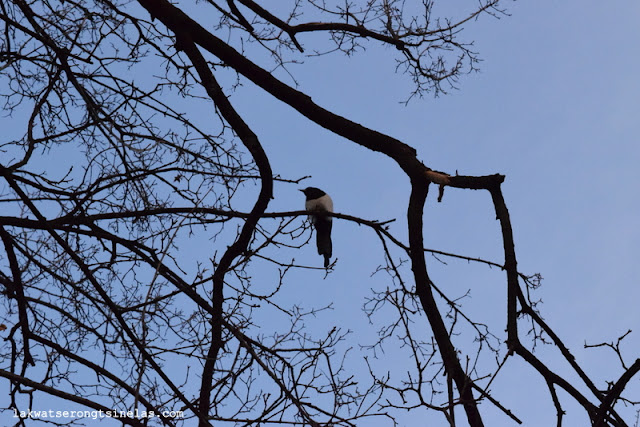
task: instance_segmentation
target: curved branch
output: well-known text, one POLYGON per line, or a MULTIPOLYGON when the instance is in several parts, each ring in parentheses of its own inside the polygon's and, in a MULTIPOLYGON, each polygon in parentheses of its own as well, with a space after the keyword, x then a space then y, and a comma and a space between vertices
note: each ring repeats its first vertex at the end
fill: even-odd
POLYGON ((223 92, 201 53, 193 42, 188 32, 176 32, 179 46, 188 56, 196 70, 206 91, 224 118, 228 122, 252 156, 259 170, 261 181, 261 189, 253 208, 235 242, 225 251, 213 275, 213 291, 212 304, 214 311, 211 321, 212 327, 212 335, 211 344, 203 370, 201 384, 199 406, 201 426, 206 424, 202 421, 208 416, 210 404, 210 397, 215 367, 219 352, 223 345, 222 332, 223 325, 224 279, 234 259, 243 253, 247 248, 259 220, 266 209, 273 194, 273 185, 272 172, 269 160, 257 137, 233 107, 223 92))

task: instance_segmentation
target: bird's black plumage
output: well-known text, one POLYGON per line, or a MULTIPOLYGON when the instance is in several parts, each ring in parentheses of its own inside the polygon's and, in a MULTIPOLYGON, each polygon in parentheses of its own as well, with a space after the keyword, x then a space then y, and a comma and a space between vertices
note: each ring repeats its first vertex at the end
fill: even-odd
MULTIPOLYGON (((312 222, 316 230, 316 238, 318 253, 324 256, 324 264, 325 268, 329 266, 332 250, 331 232, 332 226, 332 217, 323 215, 318 215, 310 214, 312 222)), ((323 191, 314 187, 309 187, 301 190, 306 195, 305 209, 310 212, 333 212, 333 203, 331 197, 323 191)))

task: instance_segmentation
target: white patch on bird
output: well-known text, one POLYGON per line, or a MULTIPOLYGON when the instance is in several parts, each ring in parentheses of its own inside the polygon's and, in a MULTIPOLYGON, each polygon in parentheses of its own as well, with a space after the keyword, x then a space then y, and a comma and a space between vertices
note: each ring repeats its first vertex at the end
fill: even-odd
POLYGON ((311 211, 324 211, 333 212, 333 203, 331 198, 326 194, 319 198, 305 201, 305 206, 306 210, 311 211))

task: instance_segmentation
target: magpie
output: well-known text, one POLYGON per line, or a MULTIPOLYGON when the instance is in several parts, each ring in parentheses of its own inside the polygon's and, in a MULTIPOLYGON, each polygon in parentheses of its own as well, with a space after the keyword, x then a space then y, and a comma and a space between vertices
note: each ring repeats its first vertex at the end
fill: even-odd
MULTIPOLYGON (((331 232, 332 226, 332 216, 315 215, 311 214, 310 218, 316 230, 316 235, 318 254, 323 255, 325 269, 329 266, 332 250, 331 232)), ((329 212, 333 213, 333 202, 330 196, 320 189, 312 187, 299 190, 306 195, 305 209, 310 212, 329 212)))

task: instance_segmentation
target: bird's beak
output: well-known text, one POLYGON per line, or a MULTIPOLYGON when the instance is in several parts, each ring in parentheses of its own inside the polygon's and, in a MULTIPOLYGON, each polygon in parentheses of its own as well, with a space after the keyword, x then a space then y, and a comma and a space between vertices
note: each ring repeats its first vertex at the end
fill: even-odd
POLYGON ((299 191, 304 193, 304 189, 299 189, 299 191))

